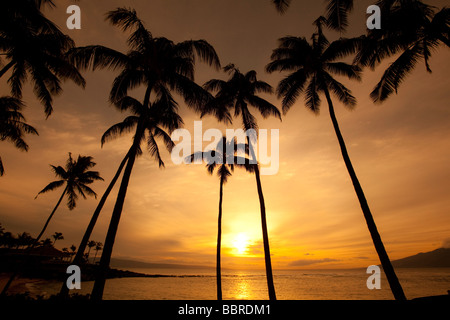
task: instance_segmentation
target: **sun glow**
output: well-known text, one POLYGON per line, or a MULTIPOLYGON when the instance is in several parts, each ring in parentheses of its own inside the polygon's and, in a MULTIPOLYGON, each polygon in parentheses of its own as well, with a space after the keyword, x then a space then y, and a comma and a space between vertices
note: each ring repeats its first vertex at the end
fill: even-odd
POLYGON ((236 235, 232 243, 235 250, 235 254, 238 255, 245 255, 248 250, 249 242, 249 237, 244 233, 240 233, 236 235))

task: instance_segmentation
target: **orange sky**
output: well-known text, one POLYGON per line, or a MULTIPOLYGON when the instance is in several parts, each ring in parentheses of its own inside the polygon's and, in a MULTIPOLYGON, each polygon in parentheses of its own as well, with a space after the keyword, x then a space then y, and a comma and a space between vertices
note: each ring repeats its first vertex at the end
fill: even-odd
MULTIPOLYGON (((384 69, 364 72, 363 83, 348 83, 358 101, 357 109, 348 111, 335 101, 336 112, 350 155, 389 255, 394 259, 437 248, 450 239, 450 165, 449 50, 441 47, 431 59, 432 74, 428 74, 422 64, 409 76, 397 94, 381 105, 374 105, 368 95, 384 69)), ((261 129, 280 129, 280 167, 277 176, 261 176, 266 203, 273 267, 277 269, 296 267, 321 268, 363 267, 379 263, 348 174, 345 168, 327 110, 317 117, 307 110, 300 99, 283 120, 257 118, 261 129)), ((109 105, 107 100, 114 73, 108 71, 84 72, 87 84, 85 91, 68 82, 64 86, 64 93, 55 99, 53 115, 47 120, 29 85, 25 86, 26 117, 29 123, 39 130, 40 136, 25 138, 31 147, 28 153, 19 152, 9 143, 1 142, 1 154, 7 174, 0 179, 0 221, 7 230, 16 233, 26 231, 36 236, 63 190, 34 198, 38 191, 54 179, 48 164, 63 165, 68 153, 93 156, 106 182, 95 183, 92 188, 101 196, 131 142, 131 135, 109 142, 101 149, 100 138, 105 130, 125 117, 109 105)), ((287 35, 310 36, 313 31, 312 21, 325 11, 322 1, 295 1, 284 16, 279 16, 268 1, 227 1, 169 0, 141 1, 79 1, 82 13, 82 30, 68 31, 65 27, 66 7, 73 2, 63 0, 47 14, 80 45, 101 44, 122 50, 127 36, 104 21, 104 13, 119 6, 133 6, 155 36, 164 36, 175 41, 204 38, 215 47, 223 65, 233 62, 244 72, 254 69, 260 78, 275 87, 283 75, 263 73, 278 38, 287 35)), ((134 168, 112 256, 152 262, 170 262, 212 266, 215 262, 215 254, 219 180, 207 174, 203 165, 172 165, 169 153, 163 152, 166 169, 160 170, 147 153, 137 160, 134 168)), ((259 205, 254 176, 236 170, 224 188, 223 223, 223 268, 264 268, 259 205), (244 239, 248 247, 240 253, 236 247, 236 238, 244 239)), ((59 208, 46 233, 62 232, 66 240, 58 241, 58 247, 78 245, 96 204, 94 199, 80 200, 72 213, 65 207, 59 208)), ((359 35, 365 31, 365 8, 373 1, 357 1, 348 35, 359 35)), ((114 202, 111 197, 100 218, 92 239, 103 242, 114 202)), ((196 79, 199 85, 214 77, 226 79, 226 75, 198 64, 196 79)), ((186 129, 191 130, 198 117, 179 101, 186 129)), ((211 118, 204 118, 203 129, 221 127, 211 118)), ((0 95, 7 95, 9 90, 4 77, 0 82, 0 95)), ((276 96, 265 96, 270 101, 280 107, 276 96)), ((428 1, 441 8, 447 1, 428 1)))

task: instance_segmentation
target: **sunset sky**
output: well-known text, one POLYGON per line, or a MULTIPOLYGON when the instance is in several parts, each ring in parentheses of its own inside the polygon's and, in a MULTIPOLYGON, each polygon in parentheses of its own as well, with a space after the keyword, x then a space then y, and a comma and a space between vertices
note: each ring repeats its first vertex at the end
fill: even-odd
MULTIPOLYGON (((335 100, 336 112, 351 158, 390 258, 396 259, 450 245, 450 67, 450 51, 441 47, 431 58, 432 74, 427 73, 422 62, 403 84, 397 94, 380 105, 373 104, 369 95, 389 61, 372 71, 365 70, 362 83, 342 81, 349 85, 358 100, 357 109, 350 111, 335 100)), ((343 161, 324 99, 319 117, 306 109, 302 97, 281 120, 257 118, 260 129, 280 129, 280 165, 278 174, 261 178, 266 204, 273 269, 366 267, 379 262, 355 193, 343 161)), ((63 84, 64 92, 54 101, 54 113, 47 119, 29 83, 25 86, 24 95, 26 121, 39 131, 39 136, 26 136, 29 153, 18 151, 11 143, 1 142, 0 153, 7 173, 0 179, 0 222, 7 231, 37 235, 61 194, 62 189, 34 198, 39 191, 55 178, 48 165, 64 165, 69 153, 92 156, 105 182, 96 182, 92 186, 100 198, 131 143, 131 134, 109 142, 101 149, 100 138, 105 130, 126 117, 108 103, 109 91, 116 72, 103 71, 82 71, 88 84, 84 90, 70 82, 63 84)), ((314 30, 312 22, 326 10, 322 1, 294 0, 285 15, 279 15, 269 0, 151 0, 114 0, 78 1, 82 15, 82 30, 66 30, 66 9, 73 1, 57 1, 57 8, 45 11, 48 17, 73 38, 78 46, 99 44, 125 51, 127 35, 104 20, 105 13, 118 7, 133 7, 155 37, 164 36, 176 42, 191 39, 204 39, 214 46, 223 66, 233 62, 243 73, 254 69, 260 78, 275 87, 284 74, 266 74, 264 69, 279 38, 288 35, 310 37, 314 30)), ((136 160, 112 256, 150 262, 214 266, 219 192, 219 178, 208 175, 204 165, 173 165, 169 152, 163 151, 166 168, 161 170, 147 153, 136 160)), ((223 219, 223 268, 264 268, 260 213, 255 177, 237 169, 224 188, 223 219)), ((57 248, 78 245, 97 203, 95 199, 79 200, 73 212, 61 205, 43 237, 48 237, 56 231, 63 233, 65 239, 57 242, 57 248)), ((346 37, 365 33, 366 9, 374 0, 356 1, 346 37)), ((104 208, 91 239, 104 242, 117 191, 117 185, 104 208)), ((227 79, 227 74, 197 63, 196 82, 202 84, 212 78, 227 79)), ((178 100, 186 129, 191 130, 200 117, 178 100)), ((210 117, 204 117, 203 128, 225 128, 210 117)), ((6 75, 0 81, 0 96, 9 95, 6 75)), ((281 103, 274 94, 263 96, 281 109, 281 103)), ((441 9, 448 1, 427 1, 441 9)), ((136 90, 132 95, 142 101, 142 91, 136 90)), ((340 36, 334 32, 326 31, 330 40, 340 36)), ((232 126, 241 128, 238 119, 232 126)))

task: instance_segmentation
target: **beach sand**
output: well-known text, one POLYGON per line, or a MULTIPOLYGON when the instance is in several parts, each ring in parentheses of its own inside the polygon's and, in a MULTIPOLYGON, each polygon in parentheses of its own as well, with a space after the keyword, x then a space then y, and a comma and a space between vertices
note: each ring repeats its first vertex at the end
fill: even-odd
MULTIPOLYGON (((46 282, 46 280, 39 279, 35 279, 23 278, 19 276, 17 276, 12 283, 10 287, 7 292, 9 294, 19 294, 32 291, 29 286, 35 284, 41 283, 42 282, 46 282)), ((2 290, 8 281, 11 275, 10 273, 0 273, 0 290, 2 290)))

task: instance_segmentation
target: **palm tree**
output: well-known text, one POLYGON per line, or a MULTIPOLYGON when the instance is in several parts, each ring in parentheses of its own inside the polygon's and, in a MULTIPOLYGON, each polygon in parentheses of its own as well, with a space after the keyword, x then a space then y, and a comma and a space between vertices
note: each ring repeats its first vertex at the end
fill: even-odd
POLYGON ((5 75, 8 71, 12 70, 11 75, 8 80, 12 95, 16 98, 21 99, 23 85, 28 77, 32 80, 35 94, 44 106, 47 117, 52 113, 53 96, 60 94, 62 90, 61 85, 61 80, 71 80, 78 85, 85 87, 85 81, 78 71, 65 57, 65 53, 76 44, 71 38, 60 31, 58 27, 45 17, 40 10, 42 4, 54 5, 51 1, 24 0, 19 2, 9 1, 3 4, 0 16, 0 54, 6 58, 5 65, 0 71, 0 78, 5 75))
MULTIPOLYGON (((220 67, 219 59, 212 46, 203 40, 181 42, 176 44, 165 38, 154 38, 137 16, 135 10, 120 8, 108 13, 107 18, 112 24, 121 27, 124 31, 133 30, 127 42, 130 49, 127 55, 103 46, 90 46, 71 50, 68 56, 70 61, 80 68, 102 68, 121 69, 119 76, 115 79, 110 95, 110 101, 116 105, 135 112, 140 116, 127 118, 120 126, 114 126, 104 138, 128 131, 136 125, 136 135, 130 150, 117 200, 101 259, 99 276, 94 287, 92 299, 101 299, 105 281, 105 273, 109 265, 110 258, 131 172, 137 155, 141 153, 140 148, 141 140, 145 135, 146 130, 153 133, 148 138, 153 139, 155 135, 164 138, 163 129, 157 129, 153 132, 153 127, 168 121, 174 120, 169 126, 165 125, 170 131, 177 128, 181 122, 181 118, 173 112, 177 106, 171 94, 172 90, 183 97, 188 106, 193 107, 197 110, 211 97, 203 89, 194 82, 194 68, 196 56, 210 65, 220 67), (131 98, 127 97, 127 91, 141 85, 145 85, 146 89, 142 104, 131 98), (170 105, 166 111, 148 112, 157 105, 170 105), (158 120, 154 116, 160 116, 166 119, 158 120), (155 93, 155 98, 151 99, 151 93, 155 93), (148 124, 146 119, 152 119, 148 124)), ((156 141, 148 141, 150 153, 160 159, 156 141)), ((172 145, 166 141, 166 147, 172 145)))
POLYGON ((122 179, 110 224, 108 230, 102 255, 100 261, 99 272, 95 282, 92 294, 93 299, 101 299, 103 292, 105 281, 106 272, 109 265, 113 246, 116 234, 125 199, 127 189, 136 158, 142 154, 141 145, 146 139, 147 149, 150 154, 158 163, 160 168, 165 166, 164 165, 156 139, 161 139, 164 143, 166 148, 170 152, 174 146, 169 134, 181 126, 182 120, 176 112, 177 108, 176 102, 168 97, 163 97, 146 107, 132 97, 125 97, 115 104, 120 110, 129 110, 134 114, 129 116, 122 122, 114 125, 105 132, 102 138, 102 145, 107 141, 116 137, 135 128, 135 135, 134 135, 130 154, 122 179), (162 128, 167 128, 168 133, 162 128))
POLYGON ((97 171, 87 171, 96 165, 93 161, 92 157, 79 155, 75 162, 72 158, 71 153, 69 153, 69 157, 64 168, 60 166, 55 166, 51 165, 52 170, 60 180, 53 181, 40 191, 36 197, 36 198, 41 194, 54 190, 64 185, 66 185, 56 205, 52 211, 45 224, 35 241, 39 241, 46 229, 49 223, 64 197, 67 195, 67 206, 71 211, 75 208, 78 197, 77 193, 81 195, 85 200, 87 195, 96 197, 96 194, 88 185, 97 180, 103 180, 97 171))
MULTIPOLYGON (((27 143, 24 140, 24 135, 27 134, 39 135, 36 129, 26 123, 26 119, 21 112, 24 106, 24 104, 18 99, 11 97, 0 97, 0 141, 4 141, 7 140, 14 143, 15 147, 23 151, 28 151, 29 147, 27 143)), ((0 156, 0 176, 4 175, 4 167, 0 156)))
POLYGON ((92 240, 90 241, 89 241, 87 245, 89 249, 88 248, 88 253, 86 255, 88 263, 89 261, 89 257, 91 249, 96 246, 96 242, 92 240))
POLYGON ((395 298, 401 300, 406 299, 400 284, 388 256, 380 236, 362 188, 356 175, 337 121, 330 92, 334 94, 342 104, 350 108, 356 106, 356 100, 349 89, 341 83, 334 79, 332 75, 340 75, 355 80, 360 80, 361 69, 356 65, 348 64, 337 60, 355 52, 359 42, 347 39, 342 39, 329 43, 323 34, 321 26, 323 18, 315 21, 319 31, 313 35, 311 43, 302 37, 284 37, 279 40, 279 47, 274 50, 271 57, 272 61, 265 68, 270 73, 277 71, 290 71, 290 74, 281 80, 277 88, 278 97, 282 97, 283 112, 286 113, 296 101, 299 95, 304 94, 306 106, 315 113, 318 113, 321 101, 319 93, 323 93, 327 101, 332 122, 339 144, 343 158, 351 179, 361 207, 375 247, 395 298))
MULTIPOLYGON (((232 63, 223 68, 230 76, 228 81, 213 79, 204 84, 205 89, 212 92, 217 91, 215 97, 207 104, 202 112, 202 116, 206 114, 213 114, 218 120, 230 123, 232 118, 229 110, 233 107, 235 117, 241 117, 244 130, 257 130, 257 119, 252 115, 248 107, 250 105, 256 108, 265 119, 271 115, 278 117, 281 121, 281 115, 278 109, 272 104, 257 95, 259 92, 268 93, 272 93, 273 89, 268 83, 258 80, 256 72, 253 70, 243 74, 232 63)), ((269 296, 270 300, 276 300, 276 295, 273 280, 270 252, 269 240, 267 228, 265 203, 261 184, 259 168, 255 166, 254 170, 259 198, 260 204, 265 262, 269 296)), ((252 159, 256 159, 250 138, 247 135, 247 141, 252 159)))
POLYGON ((99 242, 96 242, 95 249, 95 254, 94 258, 93 263, 95 263, 96 257, 98 253, 98 251, 101 251, 103 247, 103 243, 99 242))
POLYGON ((249 172, 254 172, 255 165, 250 164, 248 159, 236 155, 237 152, 242 151, 248 154, 248 145, 238 144, 235 139, 228 142, 224 136, 218 143, 215 149, 204 152, 197 152, 188 157, 187 157, 191 162, 195 159, 200 158, 205 159, 207 163, 206 167, 209 174, 212 175, 216 169, 217 174, 220 179, 219 205, 218 224, 217 246, 216 263, 217 298, 218 300, 222 300, 221 269, 221 257, 222 213, 223 191, 223 186, 231 176, 235 166, 244 168, 249 172))
POLYGON ((53 246, 55 246, 56 241, 59 240, 63 240, 64 238, 62 233, 60 232, 55 232, 52 236, 53 240, 54 238, 53 246))
POLYGON ((436 13, 433 6, 425 4, 421 1, 384 1, 379 2, 382 13, 382 22, 383 28, 379 30, 371 30, 361 43, 359 51, 355 59, 355 63, 375 69, 383 60, 394 55, 399 55, 384 72, 380 80, 370 94, 374 102, 381 103, 394 93, 397 93, 399 86, 414 69, 419 62, 423 61, 428 72, 432 72, 429 63, 433 52, 441 45, 450 47, 450 8, 443 8, 436 13))
MULTIPOLYGON (((86 229, 80 244, 79 243, 79 248, 75 255, 73 259, 72 264, 76 265, 80 265, 83 261, 84 255, 85 250, 93 231, 96 223, 103 207, 108 197, 121 173, 128 159, 131 149, 124 158, 120 164, 115 175, 108 186, 100 200, 96 208, 86 229)), ((64 280, 59 295, 62 298, 67 298, 68 296, 69 290, 64 280)))

